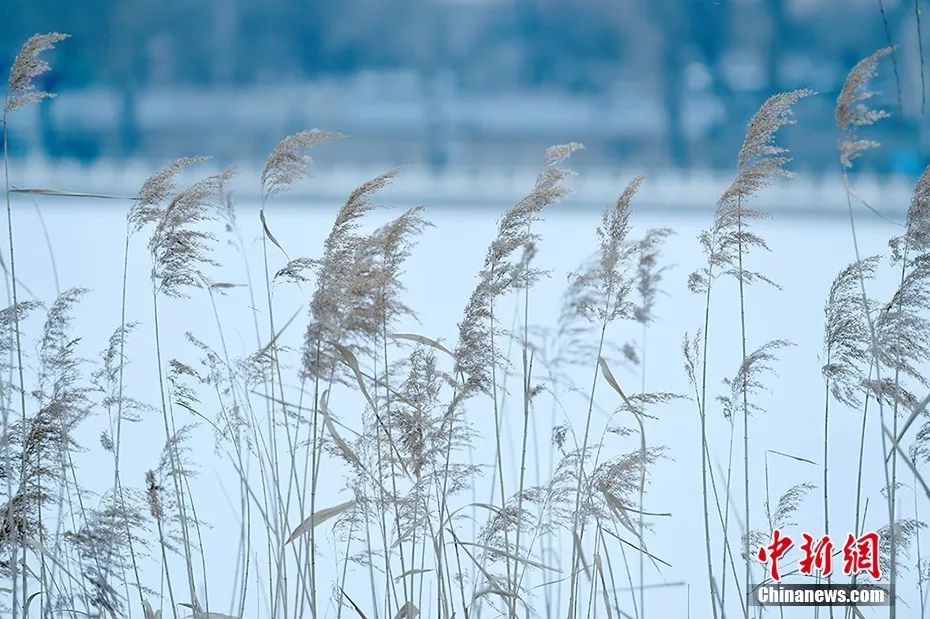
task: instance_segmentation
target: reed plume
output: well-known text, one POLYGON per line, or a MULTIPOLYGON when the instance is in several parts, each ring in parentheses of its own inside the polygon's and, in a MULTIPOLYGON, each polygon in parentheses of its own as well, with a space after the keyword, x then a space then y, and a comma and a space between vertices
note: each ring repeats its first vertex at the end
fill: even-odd
POLYGON ((37 34, 30 37, 22 47, 16 57, 10 71, 7 87, 6 100, 4 108, 4 122, 7 114, 28 105, 40 102, 44 99, 54 97, 54 93, 44 91, 37 87, 34 80, 52 69, 49 64, 41 55, 44 51, 53 49, 57 43, 71 37, 67 34, 52 32, 53 33, 37 34))

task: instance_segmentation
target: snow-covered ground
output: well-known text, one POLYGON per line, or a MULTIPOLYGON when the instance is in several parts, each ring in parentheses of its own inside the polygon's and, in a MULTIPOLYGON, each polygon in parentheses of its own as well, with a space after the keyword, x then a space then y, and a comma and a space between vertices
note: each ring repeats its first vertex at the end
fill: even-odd
MULTIPOLYGON (((824 299, 834 275, 855 258, 840 180, 800 178, 765 191, 757 204, 776 213, 757 227, 773 252, 749 256, 752 266, 770 276, 781 289, 756 284, 747 291, 748 343, 751 350, 771 339, 788 339, 796 346, 784 349, 759 403, 767 412, 752 416, 750 434, 752 528, 764 528, 766 487, 763 463, 770 449, 821 462, 824 383, 820 373, 824 299)), ((500 213, 532 183, 532 173, 450 173, 441 179, 410 169, 384 197, 389 205, 428 204, 427 217, 436 227, 426 229, 405 270, 406 300, 419 316, 401 329, 455 344, 458 324, 500 213)), ((60 289, 78 286, 90 289, 77 311, 75 325, 82 355, 94 362, 119 322, 126 201, 19 195, 14 196, 17 274, 32 295, 48 303, 60 289)), ((671 585, 645 591, 647 617, 709 617, 709 594, 704 567, 699 418, 693 400, 681 399, 653 410, 647 429, 649 443, 666 446, 668 458, 655 465, 645 507, 648 512, 672 512, 672 518, 658 518, 646 540, 650 551, 673 566, 660 572, 647 563, 646 583, 671 585)), ((674 229, 661 258, 671 267, 663 279, 655 323, 647 330, 646 390, 693 394, 683 369, 682 338, 703 325, 703 298, 687 291, 687 276, 704 261, 695 236, 710 223, 714 201, 727 179, 698 175, 658 174, 648 179, 634 202, 634 237, 655 226, 674 229)), ((613 173, 575 179, 576 195, 547 214, 540 227, 539 266, 552 272, 531 291, 530 322, 554 326, 568 273, 595 250, 599 208, 610 204, 628 181, 627 174, 613 173)), ((205 538, 211 610, 228 612, 238 539, 237 480, 225 459, 214 450, 212 434, 203 426, 196 431, 193 458, 201 468, 193 488, 200 517, 212 524, 205 538)), ((290 197, 267 207, 268 225, 290 256, 317 257, 342 196, 376 171, 321 168, 290 197)), ((129 341, 128 393, 155 405, 158 391, 151 333, 151 298, 143 234, 131 244, 128 319, 142 323, 129 341)), ((834 405, 831 432, 831 528, 835 538, 852 529, 860 412, 834 405)), ((49 169, 32 163, 14 174, 14 185, 132 196, 144 172, 142 166, 49 169)), ((715 288, 710 327, 709 380, 713 396, 727 392, 721 380, 734 374, 740 362, 737 287, 728 281, 715 288)), ((206 294, 196 290, 189 301, 162 301, 163 355, 194 364, 197 354, 183 338, 188 330, 215 344, 217 327, 206 294)), ((551 421, 581 427, 586 409, 585 395, 593 361, 572 371, 583 393, 565 394, 560 410, 542 402, 534 412, 536 465, 529 467, 529 485, 549 475, 551 421)), ((159 414, 124 429, 123 483, 142 486, 144 471, 155 466, 164 438, 159 414)), ((252 312, 264 315, 265 303, 252 308, 245 288, 233 288, 217 300, 219 315, 233 355, 253 352, 252 312)), ((110 456, 99 447, 98 435, 108 427, 104 416, 85 421, 80 437, 88 450, 79 457, 79 471, 89 487, 104 490, 112 479, 110 456)), ((869 422, 864 487, 869 499, 867 529, 885 525, 879 425, 874 416, 869 422)), ((261 281, 260 229, 252 173, 233 186, 244 194, 238 212, 255 282, 261 281)), ((907 181, 860 180, 855 190, 872 205, 900 221, 908 201, 907 181)), ((773 501, 795 483, 820 481, 820 467, 768 454, 768 488, 773 501)), ((887 240, 900 229, 857 204, 860 248, 864 256, 886 251, 887 240)), ((303 289, 278 287, 274 292, 279 322, 298 311, 300 317, 284 335, 287 345, 300 346, 309 287, 303 289)), ((513 399, 504 406, 505 482, 516 489, 521 421, 518 404, 513 399)), ((491 464, 491 404, 477 398, 468 404, 469 417, 481 434, 475 460, 491 464)), ((822 533, 822 504, 816 489, 800 506, 793 532, 822 533)), ((712 455, 725 468, 731 427, 714 406, 709 420, 712 455)), ((244 284, 242 262, 224 242, 219 245, 217 281, 244 284)), ((320 593, 328 597, 336 559, 328 527, 322 526, 320 593)), ((348 427, 358 427, 360 399, 344 394, 330 401, 334 411, 348 427)), ((607 334, 612 344, 643 343, 639 324, 618 322, 607 334)), ((914 572, 904 575, 897 591, 912 608, 902 607, 899 617, 916 612, 917 585, 914 572)), ((336 504, 347 497, 339 475, 326 475, 320 505, 336 504)), ((743 492, 740 474, 733 482, 732 543, 737 554, 743 492)), ((602 382, 597 388, 598 424, 619 404, 615 392, 602 382)), ((641 380, 639 367, 614 367, 619 382, 636 392, 641 380)), ((509 299, 499 310, 505 326, 518 325, 520 299, 509 299)), ((367 571, 352 567, 347 585, 366 600, 367 571)), ((489 474, 477 481, 477 501, 489 499, 492 479, 489 474)), ((729 581, 728 616, 741 616, 729 581)), ((631 451, 639 447, 634 435, 612 449, 631 451)), ((904 514, 911 513, 911 487, 902 490, 904 514)), ((723 553, 716 534, 713 551, 717 571, 723 553)), ((272 271, 287 260, 277 251, 271 253, 272 271)), ((875 283, 874 292, 886 294, 890 277, 875 283)), ((398 211, 392 208, 376 212, 372 224, 398 211)), ((786 617, 810 616, 810 610, 785 610, 786 617)), ((632 599, 624 592, 625 612, 633 616, 632 599)), ((738 440, 733 462, 743 461, 738 440)), ((324 616, 336 616, 330 603, 324 616)))

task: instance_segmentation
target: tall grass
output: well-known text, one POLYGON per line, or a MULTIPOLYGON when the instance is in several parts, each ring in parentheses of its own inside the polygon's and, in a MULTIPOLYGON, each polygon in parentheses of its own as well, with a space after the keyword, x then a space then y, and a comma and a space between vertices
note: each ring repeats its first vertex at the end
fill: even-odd
MULTIPOLYGON (((568 158, 584 156, 577 142, 550 147, 525 195, 500 215, 457 324, 455 344, 417 330, 417 310, 405 298, 406 271, 430 225, 423 207, 392 213, 381 203, 403 170, 393 169, 361 182, 338 207, 319 251, 281 243, 275 199, 311 175, 313 153, 341 134, 316 129, 297 132, 274 146, 258 176, 259 216, 244 228, 230 186, 235 169, 197 173, 210 165, 203 156, 179 158, 148 178, 126 209, 118 298, 94 317, 115 323, 106 342, 85 342, 77 318, 86 290, 64 289, 50 302, 23 300, 16 270, 13 170, 6 150, 15 110, 50 97, 32 81, 50 68, 40 55, 67 37, 48 33, 28 40, 11 68, 3 119, 9 305, 0 312, 0 400, 3 416, 3 526, 0 530, 1 605, 11 616, 246 617, 635 617, 658 616, 652 591, 669 591, 690 614, 692 583, 706 592, 696 613, 716 617, 756 615, 745 596, 764 578, 755 554, 774 528, 791 528, 815 486, 806 480, 770 483, 770 465, 805 474, 820 468, 823 534, 874 527, 883 533, 882 566, 891 585, 913 566, 923 576, 919 515, 927 488, 919 471, 930 459, 930 424, 923 420, 930 340, 930 167, 918 180, 908 212, 883 256, 861 257, 856 212, 876 213, 851 188, 852 162, 875 145, 857 133, 885 115, 864 105, 883 49, 853 68, 836 104, 841 158, 855 258, 832 282, 824 304, 822 462, 755 437, 750 418, 763 413, 765 387, 791 343, 780 337, 764 340, 749 286, 774 280, 750 264, 768 249, 753 200, 772 182, 788 179, 788 150, 775 142, 808 89, 773 95, 749 120, 734 174, 698 243, 704 259, 687 284, 700 298, 700 328, 683 340, 685 373, 692 390, 701 505, 688 514, 669 513, 658 472, 680 465, 655 438, 679 398, 665 370, 670 352, 656 347, 663 308, 667 268, 660 251, 673 229, 636 230, 634 204, 644 176, 620 187, 587 241, 592 251, 568 276, 555 326, 536 325, 547 312, 536 287, 560 281, 542 267, 544 214, 571 197, 568 158), (214 513, 196 475, 205 462, 222 470, 236 485, 228 500, 238 540, 213 536, 204 513, 214 513), (703 570, 670 583, 675 559, 662 553, 664 527, 702 528, 703 570), (868 517, 867 449, 882 455, 886 512, 868 517), (836 417, 856 413, 857 450, 833 450, 836 417), (838 468, 857 471, 855 505, 836 500, 832 487, 838 468), (905 464, 914 480, 914 517, 900 500, 898 464, 905 464), (79 466, 99 453, 106 459, 106 483, 97 483, 79 466), (127 427, 157 425, 157 456, 127 427), (173 312, 194 315, 205 308, 211 324, 179 328, 173 312), (157 396, 129 383, 133 367, 146 367, 157 396), (250 257, 260 243, 262 276, 253 279, 250 257), (869 403, 879 408, 879 437, 869 430, 869 403), (714 317, 724 312, 737 318, 719 335, 714 317), (89 428, 100 428, 98 445, 80 445, 89 428), (250 335, 239 334, 233 307, 242 310, 250 335), (219 264, 224 243, 242 263, 219 264), (732 375, 710 363, 730 358, 732 375), (890 294, 879 287, 889 273, 895 282, 890 294), (504 311, 519 307, 510 329, 504 311), (477 500, 490 483, 490 501, 477 500), (150 308, 130 303, 144 295, 150 308), (131 258, 147 254, 144 269, 131 258), (214 455, 202 447, 212 436, 214 455)), ((917 605, 923 614, 925 589, 918 576, 917 605)))

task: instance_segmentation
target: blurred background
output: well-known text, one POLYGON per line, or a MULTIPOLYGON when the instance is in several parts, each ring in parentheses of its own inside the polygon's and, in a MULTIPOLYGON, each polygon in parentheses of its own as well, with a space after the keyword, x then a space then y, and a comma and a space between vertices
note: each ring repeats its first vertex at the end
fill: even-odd
MULTIPOLYGON (((650 331, 650 389, 689 394, 680 359, 682 333, 695 331, 703 314, 702 299, 686 292, 689 272, 705 260, 695 239, 731 180, 748 119, 774 92, 809 87, 821 93, 796 105, 797 125, 779 132, 777 143, 790 149, 797 178, 766 190, 752 204, 777 215, 759 226, 774 251, 752 257, 756 266, 784 288, 754 287, 750 307, 753 344, 781 337, 800 344, 785 353, 763 402, 773 414, 752 423, 759 442, 816 460, 822 448, 809 420, 820 413, 823 301, 834 275, 855 256, 849 230, 847 197, 838 161, 834 101, 855 62, 890 43, 898 48, 879 64, 875 103, 893 115, 861 133, 883 144, 857 160, 853 176, 859 231, 862 256, 885 253, 911 199, 915 179, 930 159, 930 127, 922 89, 923 56, 930 58, 930 19, 925 19, 922 55, 914 0, 244 0, 0 0, 0 71, 6 71, 23 42, 35 32, 61 31, 73 35, 47 55, 53 68, 40 85, 58 97, 14 112, 9 121, 12 185, 134 196, 142 180, 167 161, 186 155, 212 155, 217 160, 197 168, 242 165, 236 189, 253 267, 260 266, 257 179, 264 159, 281 137, 310 127, 342 132, 352 137, 315 148, 315 177, 281 198, 318 208, 273 210, 269 226, 293 255, 316 255, 336 206, 362 181, 397 165, 410 166, 385 194, 392 205, 471 206, 428 211, 438 228, 425 234, 405 281, 423 322, 405 329, 452 343, 487 241, 495 237, 495 216, 531 189, 546 146, 576 140, 586 145, 568 164, 579 172, 569 204, 555 208, 544 225, 540 266, 557 274, 534 289, 534 322, 555 324, 566 272, 582 262, 596 241, 597 210, 614 199, 634 174, 649 174, 635 201, 635 230, 670 227, 677 231, 663 250, 663 264, 679 265, 664 275, 658 313, 661 327, 650 331)), ((92 288, 82 316, 82 345, 99 351, 120 319, 120 269, 123 262, 126 202, 14 194, 20 273, 38 299, 53 299, 60 282, 92 288)), ((654 506, 683 516, 657 530, 654 553, 676 560, 667 582, 694 582, 694 595, 651 588, 650 608, 659 616, 680 616, 692 599, 705 611, 710 595, 703 580, 703 534, 695 506, 700 504, 697 420, 689 402, 682 401, 663 414, 650 438, 676 456, 656 469, 654 506)), ((220 565, 235 566, 235 520, 219 492, 230 479, 205 429, 196 439, 207 470, 201 482, 207 520, 219 524, 209 547, 220 565)), ((212 333, 215 317, 202 297, 192 304, 165 304, 166 349, 188 360, 193 354, 183 335, 188 330, 212 333)), ((842 471, 857 450, 859 423, 843 417, 835 426, 834 513, 848 513, 856 478, 842 471)), ((740 364, 735 301, 714 311, 713 387, 740 364)), ((140 482, 160 450, 154 416, 132 431, 128 478, 140 482)), ((142 243, 132 241, 129 316, 148 320, 147 278, 149 265, 142 243)), ((156 403, 151 339, 133 338, 134 398, 156 403)), ((249 334, 255 310, 243 291, 231 290, 219 311, 230 332, 249 334)), ((791 462, 772 470, 773 494, 816 474, 791 462)), ((874 505, 883 504, 880 453, 870 446, 865 483, 874 505)), ((721 462, 732 425, 719 415, 709 433, 721 462)), ((757 527, 762 521, 762 464, 758 455, 753 485, 757 527)), ((276 295, 283 315, 301 307, 303 291, 276 295)), ((820 504, 810 500, 797 519, 818 530, 820 504)), ((110 455, 93 450, 95 461, 103 484, 110 480, 110 455)), ((233 581, 218 573, 209 589, 221 600, 233 581)), ((504 439, 518 454, 519 427, 505 421, 504 439)), ((95 444, 103 422, 88 422, 84 444, 95 444)), ((618 344, 641 337, 637 331, 612 334, 618 344)), ((234 266, 220 282, 242 282, 242 273, 234 266)), ((881 527, 882 508, 872 508, 870 526, 881 527)), ((639 369, 617 375, 639 385, 639 369)), ((538 444, 548 446, 550 425, 541 430, 538 444)), ((915 595, 915 581, 900 588, 915 595)), ((228 246, 223 257, 239 263, 228 246)), ((833 527, 848 526, 834 514, 833 527)), ((292 345, 299 350, 296 322, 292 345)))
POLYGON ((344 132, 354 139, 327 148, 327 161, 377 166, 408 164, 438 173, 450 168, 490 169, 536 167, 545 145, 572 140, 584 142, 589 152, 579 167, 710 170, 731 170, 748 118, 768 94, 808 86, 822 95, 797 107, 804 129, 785 136, 800 171, 836 172, 836 139, 832 105, 846 73, 857 60, 892 41, 897 47, 894 72, 886 59, 876 84, 892 117, 869 134, 885 146, 864 159, 859 169, 913 176, 920 172, 930 145, 926 119, 921 109, 921 63, 914 3, 909 0, 315 0, 6 0, 0 3, 0 65, 8 67, 23 41, 34 32, 59 31, 74 35, 50 56, 54 70, 46 76, 45 88, 59 93, 57 100, 16 113, 10 143, 12 157, 85 164, 129 160, 161 161, 184 154, 209 153, 222 162, 260 160, 283 135, 311 126, 344 132))

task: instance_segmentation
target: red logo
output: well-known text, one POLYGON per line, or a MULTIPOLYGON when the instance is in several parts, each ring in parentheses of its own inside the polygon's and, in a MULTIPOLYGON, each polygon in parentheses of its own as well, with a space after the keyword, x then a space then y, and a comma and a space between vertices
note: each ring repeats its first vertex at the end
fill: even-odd
POLYGON ((815 568, 822 576, 827 577, 832 573, 832 553, 833 545, 829 535, 825 535, 814 543, 814 538, 807 533, 803 533, 804 542, 800 547, 804 555, 799 564, 799 573, 807 575, 813 575, 815 568))
POLYGON ((793 542, 790 537, 782 536, 780 529, 774 529, 772 537, 772 542, 769 546, 760 547, 757 555, 760 562, 766 563, 770 563, 770 574, 772 579, 777 582, 781 580, 778 564, 779 561, 789 549, 793 546, 793 542))
POLYGON ((881 571, 879 563, 879 537, 877 533, 869 532, 856 539, 853 534, 848 534, 846 542, 843 548, 843 572, 850 575, 866 571, 873 579, 877 580, 881 578, 881 571))
MULTIPOLYGON (((842 550, 843 556, 843 573, 847 575, 856 575, 860 573, 867 573, 875 580, 882 578, 879 560, 879 534, 870 531, 857 538, 852 533, 848 534, 842 550)), ((819 575, 824 577, 831 576, 833 569, 833 552, 834 544, 828 534, 819 539, 803 532, 803 543, 799 546, 802 556, 798 563, 798 572, 805 575, 819 575)), ((759 561, 768 565, 771 578, 778 583, 781 579, 779 562, 794 545, 793 540, 777 529, 772 532, 772 540, 770 544, 758 548, 757 557, 759 561)))

